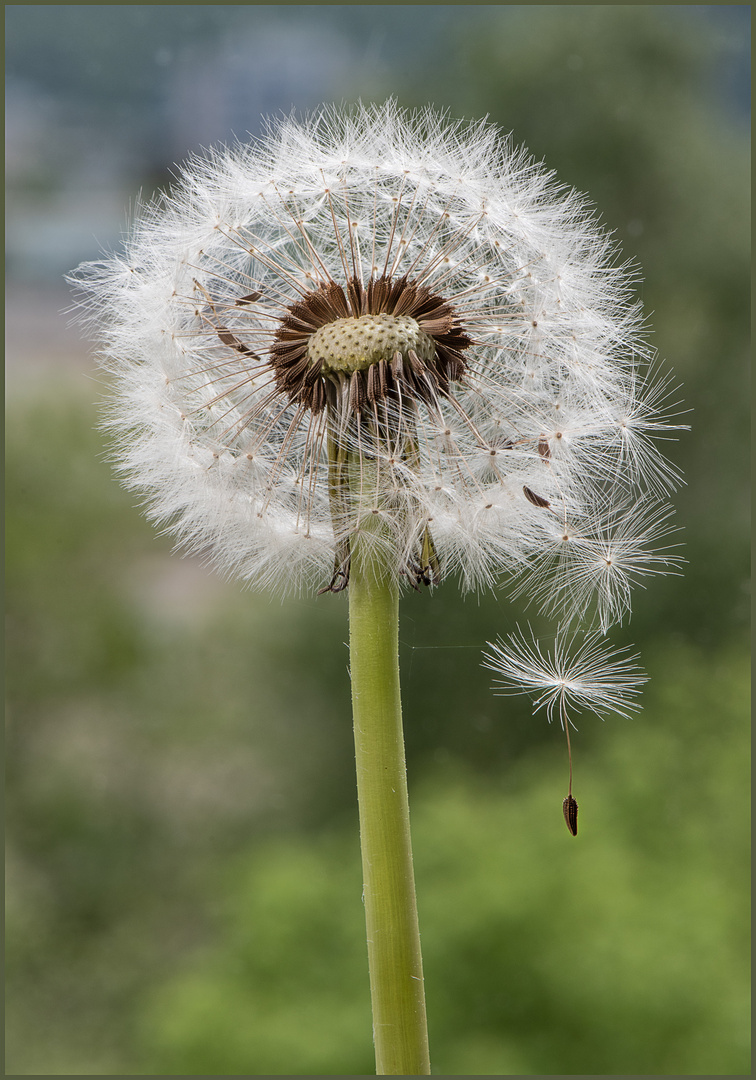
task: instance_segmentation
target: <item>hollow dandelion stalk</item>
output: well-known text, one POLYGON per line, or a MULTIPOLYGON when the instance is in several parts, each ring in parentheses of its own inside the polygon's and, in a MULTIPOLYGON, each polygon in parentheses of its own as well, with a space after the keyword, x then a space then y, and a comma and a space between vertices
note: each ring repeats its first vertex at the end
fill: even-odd
POLYGON ((672 428, 671 386, 651 374, 641 312, 631 299, 633 279, 580 196, 565 189, 488 123, 462 124, 430 109, 408 115, 390 101, 383 106, 323 110, 308 119, 278 121, 258 140, 189 161, 172 192, 140 209, 122 253, 82 267, 71 279, 83 292, 81 310, 103 341, 102 360, 114 383, 105 425, 114 439, 116 464, 126 484, 143 495, 150 517, 175 535, 180 545, 250 584, 279 591, 349 592, 352 678, 367 911, 374 891, 387 891, 370 868, 401 884, 402 912, 377 903, 382 925, 373 934, 370 958, 375 1019, 390 999, 403 1005, 374 1026, 379 1072, 428 1072, 413 882, 398 688, 396 604, 402 587, 433 587, 454 576, 464 591, 492 586, 506 578, 571 619, 593 611, 602 627, 624 615, 631 582, 676 560, 654 546, 667 534, 665 494, 677 480, 652 438, 672 428), (359 748, 362 737, 391 745, 393 785, 378 785, 375 752, 359 748), (380 857, 367 849, 376 837, 386 846, 380 857), (389 840, 379 823, 394 813, 389 840))

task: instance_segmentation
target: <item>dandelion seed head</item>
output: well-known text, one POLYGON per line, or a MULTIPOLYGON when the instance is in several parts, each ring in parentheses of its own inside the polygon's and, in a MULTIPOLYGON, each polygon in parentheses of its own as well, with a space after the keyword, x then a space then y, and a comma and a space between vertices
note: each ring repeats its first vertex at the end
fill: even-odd
POLYGON ((410 115, 391 101, 381 106, 323 110, 303 120, 270 121, 261 139, 190 159, 170 192, 139 208, 123 252, 80 268, 71 278, 81 291, 81 313, 100 339, 102 363, 113 379, 106 421, 121 478, 144 497, 149 514, 188 550, 200 551, 226 573, 283 592, 346 583, 351 548, 357 541, 399 584, 437 581, 454 574, 465 589, 489 587, 509 574, 542 603, 558 601, 573 613, 597 606, 602 626, 625 611, 630 583, 669 564, 616 551, 618 520, 630 539, 638 503, 663 505, 676 476, 654 443, 675 425, 661 407, 666 381, 648 381, 643 316, 632 296, 634 279, 583 201, 487 123, 464 124, 430 108, 410 115), (599 567, 613 528, 612 583, 599 567))

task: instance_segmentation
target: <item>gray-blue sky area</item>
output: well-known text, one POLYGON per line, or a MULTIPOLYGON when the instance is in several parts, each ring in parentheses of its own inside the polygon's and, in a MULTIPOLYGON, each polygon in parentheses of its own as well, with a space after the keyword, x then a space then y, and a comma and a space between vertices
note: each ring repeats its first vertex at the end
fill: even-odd
MULTIPOLYGON (((77 262, 115 244, 127 220, 129 199, 140 189, 164 183, 173 164, 208 145, 258 132, 263 115, 311 109, 323 101, 384 98, 397 85, 410 86, 412 74, 442 63, 460 34, 501 28, 501 18, 521 16, 530 9, 519 6, 413 5, 327 6, 326 5, 11 5, 6 7, 8 271, 11 280, 52 281, 77 262)), ((735 118, 746 115, 750 99, 748 46, 750 9, 746 6, 669 6, 670 16, 682 20, 710 20, 720 36, 718 67, 709 89, 735 118)))

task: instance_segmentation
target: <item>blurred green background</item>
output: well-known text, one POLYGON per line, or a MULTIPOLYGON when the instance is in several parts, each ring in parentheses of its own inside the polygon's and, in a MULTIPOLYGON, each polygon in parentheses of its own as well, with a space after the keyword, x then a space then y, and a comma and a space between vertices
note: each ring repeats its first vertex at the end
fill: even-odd
POLYGON ((658 350, 680 379, 692 429, 669 447, 688 481, 675 500, 686 543, 686 572, 639 589, 632 623, 613 638, 638 645, 651 678, 638 719, 583 722, 572 744, 581 833, 572 841, 560 816, 568 773, 562 735, 518 700, 495 698, 480 663, 483 644, 534 614, 500 595, 460 599, 452 584, 402 601, 402 671, 415 855, 434 1073, 441 1074, 745 1074, 749 1072, 748 373, 749 247, 748 7, 599 6, 213 7, 27 5, 6 7, 8 97, 7 576, 8 1074, 365 1075, 373 1072, 343 596, 275 601, 217 579, 194 560, 175 557, 112 478, 95 424, 102 387, 87 345, 67 323, 61 273, 118 241, 130 197, 168 182, 171 164, 202 145, 259 130, 260 113, 394 94, 407 106, 432 102, 459 117, 488 116, 594 201, 602 219, 643 271, 642 295, 658 350))

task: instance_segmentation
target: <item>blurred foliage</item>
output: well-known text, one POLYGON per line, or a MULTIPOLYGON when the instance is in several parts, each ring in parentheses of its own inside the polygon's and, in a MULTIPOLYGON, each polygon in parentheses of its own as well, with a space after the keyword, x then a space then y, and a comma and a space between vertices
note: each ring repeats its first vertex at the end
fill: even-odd
POLYGON ((156 978, 203 930, 195 893, 199 883, 220 873, 226 857, 255 835, 290 829, 308 819, 334 769, 354 773, 343 610, 319 610, 317 625, 305 601, 282 605, 240 594, 190 561, 175 559, 109 475, 91 406, 82 403, 80 389, 61 381, 48 386, 49 396, 18 401, 8 419, 7 541, 9 926, 8 955, 11 1072, 112 1072, 109 1063, 134 1053, 128 1028, 134 993, 156 978), (287 672, 291 655, 298 657, 296 679, 287 672), (45 1015, 45 1039, 37 1035, 40 1015, 45 1015))
MULTIPOLYGON (((560 822, 564 769, 538 755, 526 758, 497 786, 455 767, 434 771, 412 791, 415 854, 434 1069, 440 1075, 511 1074, 735 1074, 748 1072, 749 1002, 747 880, 748 825, 747 666, 742 655, 727 653, 712 661, 686 648, 672 648, 659 658, 663 674, 650 692, 642 720, 617 727, 580 771, 584 826, 573 844, 560 822)), ((202 947, 145 1001, 141 1025, 158 1073, 276 1073, 284 1060, 293 1075, 371 1073, 369 996, 364 977, 358 845, 353 830, 347 828, 313 838, 264 846, 236 861, 223 881, 213 945, 202 947)))
MULTIPOLYGON (((516 700, 495 699, 479 663, 483 642, 510 630, 523 611, 502 597, 459 598, 453 585, 403 599, 401 660, 415 849, 434 1070, 443 1074, 747 1073, 747 650, 745 640, 747 553, 746 419, 748 194, 745 137, 708 103, 725 48, 710 28, 657 7, 474 8, 466 30, 445 41, 448 21, 433 24, 434 54, 401 67, 414 81, 381 87, 407 104, 431 101, 472 118, 487 113, 558 172, 560 180, 588 192, 644 273, 642 296, 653 316, 654 342, 679 375, 694 431, 671 446, 689 484, 677 498, 689 562, 684 574, 638 592, 632 626, 617 637, 637 642, 651 678, 642 715, 631 722, 582 722, 573 744, 581 834, 573 842, 560 816, 567 775, 563 737, 516 700)), ((86 388, 60 373, 35 394, 11 392, 7 429, 8 1072, 20 1074, 151 1074, 370 1073, 372 1068, 343 595, 276 602, 220 581, 194 560, 177 559, 110 475, 86 388)), ((354 11, 363 33, 372 16, 354 11)))

